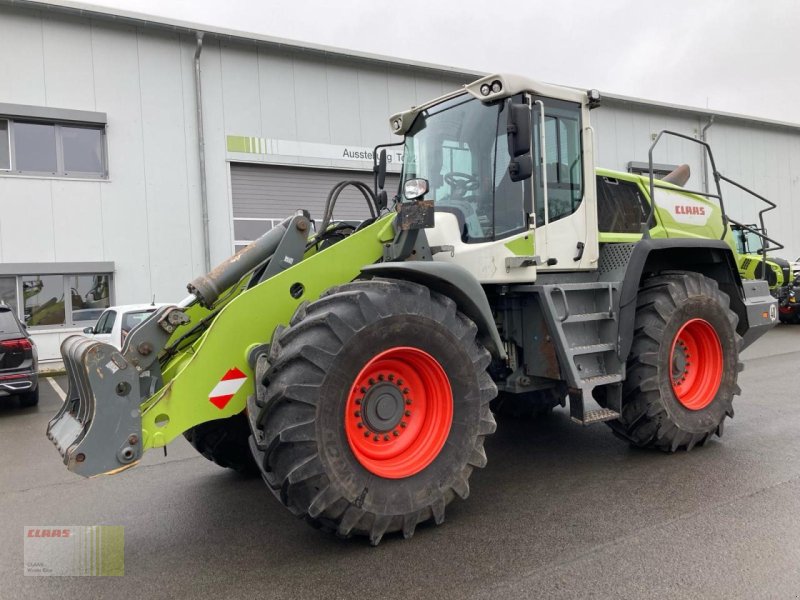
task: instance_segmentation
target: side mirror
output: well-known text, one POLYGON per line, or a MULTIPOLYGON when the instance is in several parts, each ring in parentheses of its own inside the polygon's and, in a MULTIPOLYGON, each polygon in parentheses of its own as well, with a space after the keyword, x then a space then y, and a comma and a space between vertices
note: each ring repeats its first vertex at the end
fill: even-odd
POLYGON ((509 107, 507 130, 508 147, 509 153, 512 158, 516 158, 529 153, 531 148, 532 129, 531 122, 531 114, 530 107, 526 104, 517 104, 511 103, 509 107))
POLYGON ((508 169, 510 179, 515 182, 525 180, 531 177, 533 169, 533 160, 531 154, 532 124, 530 107, 526 104, 510 103, 509 108, 507 126, 508 151, 511 158, 508 169))
POLYGON ((386 150, 382 149, 379 155, 379 161, 377 169, 377 186, 378 190, 382 190, 384 188, 387 169, 387 157, 386 150))
POLYGON ((94 332, 94 331, 93 327, 87 327, 83 329, 83 333, 88 334, 93 334, 94 332))

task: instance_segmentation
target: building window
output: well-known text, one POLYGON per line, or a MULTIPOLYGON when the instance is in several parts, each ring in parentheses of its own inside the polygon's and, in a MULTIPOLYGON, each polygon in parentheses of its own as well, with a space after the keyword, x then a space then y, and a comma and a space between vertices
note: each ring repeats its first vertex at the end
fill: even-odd
POLYGON ((8 305, 13 309, 15 313, 18 313, 17 294, 17 283, 15 277, 0 277, 0 303, 8 305))
POLYGON ((94 323, 104 310, 111 305, 111 293, 112 275, 107 273, 96 274, 57 274, 5 276, 0 277, 0 300, 12 307, 23 322, 31 328, 62 327, 83 327, 94 323))
POLYGON ((83 178, 108 178, 105 147, 105 126, 101 125, 62 123, 9 117, 0 119, 0 169, 16 174, 29 175, 83 178))

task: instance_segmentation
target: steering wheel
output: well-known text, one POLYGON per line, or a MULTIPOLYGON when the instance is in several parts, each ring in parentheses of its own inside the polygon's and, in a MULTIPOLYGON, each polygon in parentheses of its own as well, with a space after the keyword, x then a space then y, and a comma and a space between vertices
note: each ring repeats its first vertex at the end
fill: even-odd
POLYGON ((463 197, 467 192, 477 190, 480 186, 480 180, 476 176, 466 173, 452 171, 444 175, 444 181, 451 187, 452 195, 459 197, 463 197))

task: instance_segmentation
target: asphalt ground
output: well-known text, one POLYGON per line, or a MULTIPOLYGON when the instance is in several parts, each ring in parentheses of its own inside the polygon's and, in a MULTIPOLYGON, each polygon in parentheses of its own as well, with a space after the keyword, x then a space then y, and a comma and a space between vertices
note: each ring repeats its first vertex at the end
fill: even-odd
POLYGON ((444 525, 419 527, 411 541, 390 535, 375 549, 362 539, 343 541, 312 529, 282 508, 259 479, 244 479, 203 459, 182 438, 169 447, 168 457, 152 450, 139 467, 117 476, 86 480, 67 472, 44 433, 45 424, 62 403, 51 384, 44 380, 39 407, 21 410, 13 401, 0 402, 0 598, 386 598, 538 597, 543 598, 799 598, 800 594, 800 417, 798 385, 800 327, 780 326, 745 352, 735 419, 726 423, 725 436, 691 452, 672 455, 631 449, 600 423, 586 428, 571 424, 564 409, 534 421, 500 421, 497 433, 486 441, 489 466, 473 474, 470 499, 450 505, 444 525), (122 525, 125 529, 125 575, 121 577, 27 577, 23 575, 23 526, 122 525))

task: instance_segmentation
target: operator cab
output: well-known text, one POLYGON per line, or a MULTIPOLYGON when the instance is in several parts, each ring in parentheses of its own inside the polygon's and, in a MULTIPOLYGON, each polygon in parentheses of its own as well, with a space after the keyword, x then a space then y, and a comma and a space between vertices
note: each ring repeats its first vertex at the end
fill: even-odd
POLYGON ((427 183, 425 195, 417 199, 433 201, 435 226, 425 230, 430 247, 453 247, 452 253, 435 255, 433 260, 456 261, 466 266, 482 282, 535 281, 537 269, 571 270, 593 268, 597 257, 596 214, 594 178, 584 175, 593 172, 589 123, 587 94, 519 79, 505 79, 492 75, 489 95, 485 94, 480 81, 449 95, 391 118, 394 132, 405 135, 401 191, 407 183, 421 178, 427 183), (584 198, 592 198, 587 208, 584 198))

